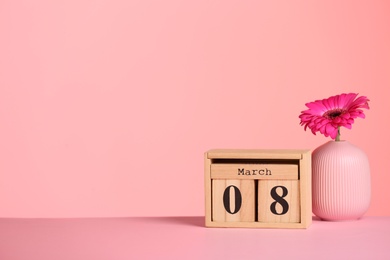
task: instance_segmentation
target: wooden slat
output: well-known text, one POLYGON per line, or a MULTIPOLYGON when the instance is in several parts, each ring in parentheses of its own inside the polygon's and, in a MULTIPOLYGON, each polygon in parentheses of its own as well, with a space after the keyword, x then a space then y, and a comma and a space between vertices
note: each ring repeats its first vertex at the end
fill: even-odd
POLYGON ((250 150, 234 149, 214 149, 207 152, 208 158, 212 159, 217 158, 222 159, 226 158, 233 159, 298 159, 298 160, 302 158, 302 153, 309 150, 292 150, 270 149, 254 149, 250 150))
POLYGON ((211 178, 214 179, 271 179, 298 180, 298 165, 290 164, 211 164, 211 178))
POLYGON ((311 177, 311 152, 307 152, 302 154, 303 156, 301 161, 300 159, 300 176, 302 176, 299 183, 301 192, 300 198, 301 210, 301 222, 304 227, 308 227, 312 222, 312 190, 311 186, 312 182, 311 177))
POLYGON ((205 225, 209 227, 212 223, 211 214, 212 216, 212 205, 211 196, 212 198, 211 189, 211 178, 210 174, 211 160, 207 158, 207 153, 205 153, 204 156, 204 171, 205 191, 205 225))
POLYGON ((209 227, 230 228, 269 228, 278 229, 276 228, 285 229, 303 229, 308 227, 301 224, 303 223, 273 223, 253 222, 222 222, 214 221, 210 223, 205 227, 209 227))

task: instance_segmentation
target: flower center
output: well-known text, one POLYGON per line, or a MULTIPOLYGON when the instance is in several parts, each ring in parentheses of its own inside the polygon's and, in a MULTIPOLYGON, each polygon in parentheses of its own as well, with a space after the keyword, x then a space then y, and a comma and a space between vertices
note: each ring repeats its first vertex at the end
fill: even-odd
POLYGON ((330 110, 326 112, 325 112, 323 116, 329 119, 333 119, 343 114, 344 110, 340 109, 332 109, 334 110, 330 110))

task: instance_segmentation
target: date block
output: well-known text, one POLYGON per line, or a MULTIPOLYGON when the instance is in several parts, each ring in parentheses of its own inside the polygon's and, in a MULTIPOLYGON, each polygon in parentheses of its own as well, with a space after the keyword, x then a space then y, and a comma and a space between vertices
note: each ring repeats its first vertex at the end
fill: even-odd
POLYGON ((300 215, 299 188, 297 180, 291 180, 287 181, 283 180, 260 180, 258 187, 258 221, 266 223, 300 223, 300 215))
POLYGON ((212 180, 212 202, 214 206, 212 214, 215 221, 240 222, 255 221, 255 182, 252 180, 212 180))
POLYGON ((294 228, 307 228, 311 223, 312 218, 311 201, 311 154, 309 150, 211 150, 205 153, 205 179, 206 211, 206 227, 213 227, 294 228))

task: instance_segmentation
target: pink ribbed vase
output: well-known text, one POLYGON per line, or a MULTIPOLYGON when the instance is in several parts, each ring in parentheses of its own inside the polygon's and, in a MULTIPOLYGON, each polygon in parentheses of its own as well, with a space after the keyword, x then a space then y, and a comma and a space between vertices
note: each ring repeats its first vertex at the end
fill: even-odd
POLYGON ((359 148, 346 141, 329 141, 315 149, 312 154, 312 185, 313 213, 320 218, 324 220, 338 221, 345 220, 353 220, 358 219, 364 215, 370 205, 371 193, 370 168, 368 158, 364 152, 359 148))

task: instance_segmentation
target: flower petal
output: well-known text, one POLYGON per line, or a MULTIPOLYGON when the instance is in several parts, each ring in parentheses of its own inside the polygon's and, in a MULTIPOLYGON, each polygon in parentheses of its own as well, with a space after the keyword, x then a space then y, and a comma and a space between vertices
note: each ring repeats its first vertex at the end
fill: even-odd
POLYGON ((305 131, 309 128, 314 135, 318 131, 326 136, 330 136, 334 139, 337 135, 338 127, 342 126, 351 129, 355 118, 366 118, 362 108, 369 109, 368 101, 370 100, 365 96, 357 97, 358 93, 343 93, 343 94, 332 96, 327 99, 317 100, 305 104, 308 109, 301 112, 299 116, 300 120, 300 125, 304 126, 305 131))

